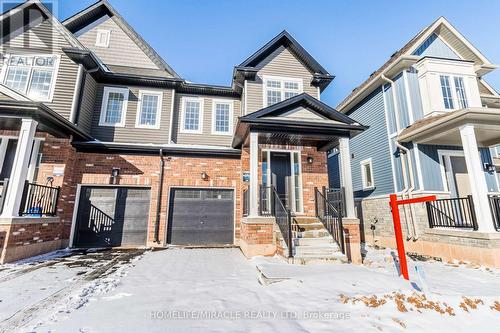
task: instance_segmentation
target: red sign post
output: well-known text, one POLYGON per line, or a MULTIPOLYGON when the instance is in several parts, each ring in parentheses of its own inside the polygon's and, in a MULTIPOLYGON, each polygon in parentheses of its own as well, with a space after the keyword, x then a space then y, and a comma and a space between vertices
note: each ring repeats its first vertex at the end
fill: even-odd
POLYGON ((401 200, 397 200, 397 194, 390 194, 390 204, 392 212, 397 247, 401 273, 406 280, 409 280, 409 277, 405 251, 401 226, 400 216, 398 207, 401 205, 417 203, 421 202, 434 201, 436 200, 436 196, 428 196, 416 198, 401 200))

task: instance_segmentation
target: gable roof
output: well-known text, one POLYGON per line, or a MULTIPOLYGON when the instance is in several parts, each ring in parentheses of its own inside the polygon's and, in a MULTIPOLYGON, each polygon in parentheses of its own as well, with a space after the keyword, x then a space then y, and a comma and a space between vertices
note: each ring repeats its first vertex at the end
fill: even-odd
POLYGON ((9 9, 0 15, 1 29, 2 33, 1 40, 3 44, 5 37, 10 38, 10 34, 24 27, 18 25, 24 25, 28 24, 28 29, 24 29, 23 32, 33 28, 26 22, 24 17, 16 18, 16 15, 22 13, 25 9, 36 8, 41 12, 43 19, 48 19, 54 27, 69 43, 73 47, 81 49, 85 48, 78 40, 58 19, 54 17, 51 11, 39 0, 28 0, 14 7, 9 9), (11 31, 14 26, 15 31, 11 31))
POLYGON ((80 30, 100 18, 106 15, 115 18, 115 21, 120 27, 159 68, 166 71, 176 78, 180 77, 163 59, 127 22, 106 0, 100 0, 72 16, 63 21, 62 23, 66 28, 73 33, 80 30))
POLYGON ((375 83, 380 82, 381 76, 391 67, 402 61, 417 62, 421 57, 413 53, 429 38, 435 34, 451 41, 454 47, 461 49, 461 52, 455 52, 460 56, 470 58, 476 63, 476 71, 484 74, 498 67, 493 64, 458 31, 451 24, 446 18, 440 17, 430 25, 422 30, 416 35, 399 50, 392 54, 389 60, 378 69, 371 74, 366 80, 352 91, 336 108, 341 112, 346 113, 354 106, 354 102, 362 99, 377 87, 375 83))
POLYGON ((296 40, 285 30, 284 30, 276 36, 240 64, 234 68, 233 79, 237 81, 237 82, 249 77, 254 77, 257 71, 256 66, 277 49, 282 46, 283 46, 290 50, 294 56, 296 56, 314 76, 312 83, 320 87, 323 91, 334 78, 328 71, 317 62, 315 58, 304 49, 297 40, 296 40))

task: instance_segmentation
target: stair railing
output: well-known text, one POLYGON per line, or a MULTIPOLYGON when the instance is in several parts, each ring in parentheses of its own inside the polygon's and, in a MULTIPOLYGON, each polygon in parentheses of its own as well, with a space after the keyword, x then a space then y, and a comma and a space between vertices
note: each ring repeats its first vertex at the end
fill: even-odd
POLYGON ((315 188, 315 204, 316 216, 322 223, 326 229, 328 231, 340 248, 342 253, 345 254, 344 237, 343 227, 342 222, 342 205, 340 201, 338 204, 333 204, 326 199, 325 195, 315 188))

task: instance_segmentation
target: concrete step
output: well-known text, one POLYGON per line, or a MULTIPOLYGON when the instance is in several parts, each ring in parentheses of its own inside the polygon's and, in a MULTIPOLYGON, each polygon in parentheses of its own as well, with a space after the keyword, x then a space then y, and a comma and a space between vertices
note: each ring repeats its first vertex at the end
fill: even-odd
POLYGON ((299 230, 302 231, 315 230, 319 230, 323 229, 326 231, 325 227, 324 226, 321 222, 317 222, 315 223, 308 223, 304 224, 298 223, 299 230))
POLYGON ((326 236, 328 237, 305 238, 295 238, 294 241, 295 246, 312 245, 314 245, 333 244, 334 242, 333 238, 330 236, 326 236))
POLYGON ((318 218, 314 217, 295 217, 293 218, 297 223, 302 224, 317 223, 321 221, 318 218))
POLYGON ((295 237, 298 238, 317 238, 326 237, 330 236, 329 232, 325 229, 321 229, 323 230, 311 230, 295 232, 295 237))
POLYGON ((307 255, 328 256, 334 254, 335 252, 339 252, 339 248, 336 245, 332 244, 328 244, 330 245, 316 246, 297 246, 293 249, 297 255, 307 255))
POLYGON ((348 259, 341 253, 339 252, 332 255, 327 256, 307 255, 296 255, 290 260, 292 263, 305 265, 308 264, 322 263, 337 264, 341 264, 348 263, 348 259))

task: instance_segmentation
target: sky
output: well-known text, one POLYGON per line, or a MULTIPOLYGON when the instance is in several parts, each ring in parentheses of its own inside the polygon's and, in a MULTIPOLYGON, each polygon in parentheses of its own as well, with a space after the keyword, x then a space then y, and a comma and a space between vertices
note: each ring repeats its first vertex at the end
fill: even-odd
MULTIPOLYGON (((187 0, 108 0, 112 5, 182 78, 193 82, 230 86, 233 67, 239 64, 285 28, 324 68, 337 77, 322 94, 321 99, 334 107, 357 86, 416 34, 439 17, 444 16, 493 63, 500 64, 500 1, 431 0, 407 1, 396 1, 380 0, 375 1, 305 0, 221 0, 217 1, 187 0)), ((96 1, 90 0, 59 0, 55 14, 63 20, 96 1)), ((500 90, 500 69, 484 77, 496 90, 500 90)))

